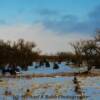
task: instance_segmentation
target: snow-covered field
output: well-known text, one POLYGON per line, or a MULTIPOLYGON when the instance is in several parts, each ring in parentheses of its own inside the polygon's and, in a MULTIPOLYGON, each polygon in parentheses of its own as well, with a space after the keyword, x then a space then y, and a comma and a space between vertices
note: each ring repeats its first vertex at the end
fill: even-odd
MULTIPOLYGON (((29 79, 24 77, 16 78, 4 78, 4 77, 0 79, 0 100, 23 100, 22 97, 23 99, 23 95, 25 95, 26 90, 29 89, 31 91, 32 95, 32 97, 28 97, 25 99, 24 100, 47 100, 49 99, 44 96, 55 96, 56 98, 51 99, 54 100, 80 100, 78 97, 81 94, 77 94, 74 90, 76 85, 73 82, 73 77, 58 77, 52 78, 48 77, 32 78, 29 79), (5 95, 5 91, 7 90, 11 92, 11 95, 7 96, 5 95), (62 96, 58 98, 57 97, 57 96, 62 96), (43 96, 45 97, 42 97, 43 96)), ((79 76, 77 77, 81 88, 82 94, 83 97, 88 96, 85 98, 81 99, 82 100, 99 100, 100 96, 100 77, 79 77, 79 76)), ((63 63, 59 65, 60 67, 59 69, 55 70, 52 69, 52 67, 48 68, 43 67, 41 68, 35 69, 34 66, 30 66, 28 71, 24 72, 21 72, 25 74, 25 73, 29 74, 36 73, 49 73, 66 72, 72 72, 76 70, 71 68, 72 67, 67 66, 63 63)))
POLYGON ((73 69, 71 67, 67 66, 66 67, 64 63, 60 64, 59 65, 59 69, 55 70, 54 71, 52 63, 50 68, 46 68, 45 66, 35 69, 34 66, 29 66, 28 71, 24 73, 29 73, 30 74, 35 73, 42 74, 46 73, 44 74, 49 74, 61 72, 73 72, 73 69))
MULTIPOLYGON (((78 94, 74 91, 75 85, 72 80, 73 80, 73 77, 65 77, 49 78, 46 77, 42 78, 34 78, 30 79, 20 78, 20 79, 18 78, 14 79, 16 78, 11 79, 13 78, 1 78, 3 79, 0 79, 4 81, 0 82, 0 100, 4 100, 4 98, 8 98, 5 100, 13 100, 13 96, 4 96, 4 92, 7 90, 11 91, 13 95, 16 95, 19 99, 17 100, 22 100, 22 96, 24 95, 26 90, 29 89, 32 93, 33 97, 41 95, 46 95, 50 96, 57 95, 62 95, 67 97, 68 96, 73 96, 71 97, 79 96, 79 94, 78 94)), ((78 77, 79 82, 80 81, 79 85, 80 84, 82 91, 83 95, 86 96, 90 96, 86 99, 82 99, 85 100, 99 100, 100 96, 100 77, 88 77, 86 78, 78 77)), ((28 100, 33 100, 32 96, 31 98, 30 96, 28 100)), ((64 99, 65 98, 61 99, 57 99, 59 100, 66 100, 66 98, 64 99)), ((78 99, 72 99, 75 100, 80 100, 78 99)), ((38 100, 40 98, 36 99, 38 100)), ((46 97, 45 99, 47 100, 46 97)), ((42 99, 44 100, 44 98, 42 99)), ((70 98, 69 100, 71 100, 70 98)))
POLYGON ((66 64, 65 62, 60 63, 62 64, 58 64, 59 68, 59 69, 54 70, 53 67, 53 63, 50 63, 50 67, 49 68, 44 66, 43 66, 39 68, 35 68, 35 65, 37 64, 33 64, 33 66, 29 66, 28 69, 28 71, 22 71, 23 74, 34 74, 32 73, 41 74, 49 74, 63 72, 76 72, 83 71, 87 69, 87 67, 81 68, 74 68, 67 65, 66 64))

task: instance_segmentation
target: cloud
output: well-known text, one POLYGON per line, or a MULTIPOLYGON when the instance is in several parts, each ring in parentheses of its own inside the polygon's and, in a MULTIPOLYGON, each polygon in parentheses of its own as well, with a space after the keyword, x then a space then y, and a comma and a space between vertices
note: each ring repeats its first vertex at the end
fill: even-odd
POLYGON ((93 12, 92 10, 88 15, 91 20, 96 20, 100 21, 100 5, 98 6, 96 6, 94 10, 93 8, 93 12))
POLYGON ((71 32, 72 33, 77 33, 86 34, 88 33, 92 35, 97 29, 100 29, 100 6, 98 6, 95 8, 90 12, 88 12, 87 17, 87 19, 84 18, 84 20, 79 20, 81 19, 77 16, 68 14, 63 14, 59 12, 59 15, 57 15, 58 13, 49 10, 45 10, 41 11, 40 15, 43 17, 42 15, 44 15, 44 19, 41 20, 41 21, 44 25, 45 27, 58 33, 59 33, 61 36, 63 32, 64 34, 69 33, 71 32))
POLYGON ((100 12, 99 8, 100 10, 100 5, 96 7, 95 8, 95 9, 88 14, 90 24, 94 27, 91 28, 96 29, 100 29, 100 12))
POLYGON ((53 30, 53 31, 57 31, 59 33, 64 33, 75 32, 75 29, 73 32, 73 30, 76 25, 76 24, 80 23, 78 22, 78 18, 76 16, 72 15, 66 15, 62 16, 59 18, 55 20, 47 20, 49 19, 43 20, 43 23, 45 27, 53 30))
POLYGON ((54 15, 52 16, 57 15, 60 13, 58 11, 47 9, 42 9, 37 11, 39 15, 40 14, 41 16, 45 16, 54 15))
POLYGON ((28 24, 24 24, 10 25, 4 25, 0 26, 0 37, 2 37, 2 39, 7 40, 16 40, 20 38, 24 38, 26 40, 33 41, 37 44, 37 48, 41 48, 39 49, 43 51, 43 53, 54 53, 58 51, 68 51, 72 50, 72 49, 69 44, 69 42, 73 42, 77 40, 89 38, 89 36, 85 37, 87 36, 77 33, 73 34, 75 33, 64 35, 65 36, 55 35, 58 34, 54 32, 54 31, 46 29, 45 27, 42 23, 38 23, 33 25, 28 24))
POLYGON ((0 25, 8 24, 7 23, 5 20, 1 19, 0 20, 0 25))

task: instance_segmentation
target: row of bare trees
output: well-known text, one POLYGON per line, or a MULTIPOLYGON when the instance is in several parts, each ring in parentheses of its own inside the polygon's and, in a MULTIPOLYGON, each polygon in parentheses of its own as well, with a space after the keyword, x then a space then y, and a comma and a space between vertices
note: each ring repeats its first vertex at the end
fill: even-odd
POLYGON ((100 34, 98 33, 93 39, 89 40, 83 40, 73 43, 71 43, 71 45, 74 49, 74 51, 76 59, 76 62, 80 67, 82 63, 85 62, 85 63, 88 67, 97 66, 95 67, 100 67, 100 34))
POLYGON ((11 66, 20 66, 24 68, 24 67, 32 64, 32 63, 38 55, 38 52, 33 51, 33 50, 35 47, 36 46, 34 42, 25 41, 22 39, 17 40, 19 41, 13 41, 15 42, 8 41, 6 42, 2 40, 0 40, 0 66, 6 66, 4 65, 9 64, 11 66))
POLYGON ((79 66, 82 66, 83 63, 86 63, 84 64, 91 67, 92 66, 96 66, 96 67, 100 66, 100 33, 98 33, 93 39, 89 40, 82 40, 77 42, 71 43, 71 45, 74 49, 74 53, 72 52, 58 52, 57 54, 53 55, 39 55, 39 52, 34 51, 34 49, 36 46, 34 42, 25 41, 22 39, 17 40, 19 41, 13 41, 15 42, 8 41, 6 42, 2 40, 0 40, 0 66, 4 66, 8 64, 10 64, 10 66, 20 66, 24 68, 26 67, 24 66, 28 67, 27 66, 32 64, 32 62, 36 60, 40 61, 41 59, 44 60, 42 59, 47 59, 51 61, 67 61, 67 63, 70 63, 71 62, 79 66))
POLYGON ((71 63, 73 64, 80 67, 83 66, 87 66, 89 71, 93 66, 100 68, 100 32, 99 32, 95 35, 97 36, 95 36, 91 39, 86 40, 82 40, 71 43, 70 44, 72 47, 74 51, 75 52, 59 52, 53 56, 56 60, 61 61, 66 61, 68 65, 69 64, 71 63))

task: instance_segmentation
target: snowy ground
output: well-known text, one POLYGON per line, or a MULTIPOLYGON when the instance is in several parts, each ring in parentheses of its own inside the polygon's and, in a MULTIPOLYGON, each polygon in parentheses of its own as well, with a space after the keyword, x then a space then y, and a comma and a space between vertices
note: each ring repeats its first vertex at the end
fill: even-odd
MULTIPOLYGON (((73 77, 65 77, 49 78, 45 77, 43 78, 35 78, 29 79, 21 78, 19 79, 15 78, 17 79, 8 78, 10 79, 6 78, 2 78, 3 82, 0 82, 0 100, 2 100, 7 97, 8 99, 6 100, 13 100, 13 97, 11 96, 5 96, 3 95, 5 91, 6 90, 10 90, 14 96, 15 95, 19 97, 17 98, 21 98, 19 99, 17 100, 22 100, 21 97, 23 94, 24 96, 25 91, 28 89, 30 89, 32 92, 34 98, 34 96, 43 95, 49 95, 47 96, 57 95, 56 93, 60 93, 58 95, 61 94, 59 95, 68 96, 78 96, 77 92, 76 94, 74 90, 75 85, 72 80, 73 80, 73 77)), ((88 77, 86 78, 78 77, 79 82, 80 80, 80 85, 82 89, 82 92, 84 96, 90 96, 86 99, 83 100, 99 100, 100 96, 100 77, 88 77)), ((33 98, 28 99, 31 100, 33 100, 33 98)), ((61 99, 62 100, 67 100, 65 99, 61 99)), ((57 99, 57 100, 61 100, 59 99, 57 99)), ((70 98, 69 100, 71 100, 70 98)), ((78 98, 77 100, 79 100, 78 98)))
MULTIPOLYGON (((44 97, 44 98, 37 97, 43 95, 43 96, 47 95, 49 96, 53 96, 55 95, 56 97, 61 95, 66 98, 54 98, 51 100, 81 100, 78 98, 76 99, 76 96, 81 96, 74 91, 75 88, 75 84, 73 82, 73 77, 58 77, 52 78, 48 77, 34 78, 29 79, 24 77, 16 78, 4 78, 4 77, 0 79, 0 100, 14 100, 16 99, 12 98, 16 96, 17 98, 16 100, 22 100, 22 97, 25 93, 27 89, 31 89, 30 90, 32 93, 32 97, 29 97, 25 100, 50 100, 44 97), (13 96, 5 96, 4 94, 6 90, 11 91, 13 96)), ((82 90, 82 95, 84 96, 88 96, 88 98, 81 99, 84 100, 99 100, 100 96, 100 77, 78 77, 79 83, 82 90)), ((30 66, 28 71, 24 72, 21 73, 26 74, 41 73, 46 74, 44 73, 48 74, 62 72, 70 72, 79 71, 79 69, 74 69, 66 65, 64 64, 66 63, 63 63, 59 65, 61 67, 57 70, 53 70, 52 68, 52 63, 50 68, 41 67, 43 68, 41 68, 35 69, 34 66, 30 66)))
POLYGON ((59 69, 54 70, 53 67, 53 63, 50 63, 50 68, 47 68, 44 66, 41 67, 36 69, 35 67, 35 63, 33 66, 30 66, 28 67, 28 71, 24 71, 21 73, 27 74, 31 74, 35 73, 40 74, 49 74, 63 72, 76 72, 83 71, 87 69, 86 67, 82 68, 74 68, 69 66, 65 64, 65 62, 60 63, 62 64, 57 64, 59 65, 59 69))

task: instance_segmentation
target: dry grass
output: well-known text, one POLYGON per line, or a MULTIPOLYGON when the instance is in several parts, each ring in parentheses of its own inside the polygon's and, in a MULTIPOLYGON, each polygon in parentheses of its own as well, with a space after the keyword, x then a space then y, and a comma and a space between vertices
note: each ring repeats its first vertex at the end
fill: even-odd
POLYGON ((3 78, 1 77, 14 78, 21 78, 19 77, 24 78, 30 79, 33 78, 48 77, 53 77, 51 78, 60 77, 70 77, 76 75, 82 77, 91 77, 100 76, 100 72, 95 72, 91 71, 93 72, 84 72, 80 73, 66 72, 59 73, 47 74, 35 74, 29 75, 31 74, 27 75, 20 75, 16 76, 18 75, 14 76, 10 76, 12 75, 6 76, 1 75, 0 77, 3 78))

